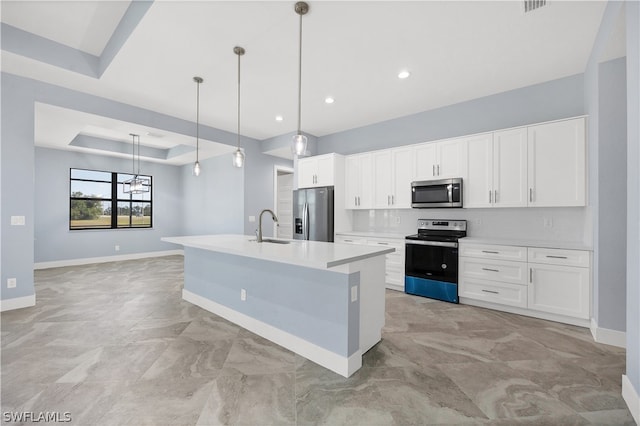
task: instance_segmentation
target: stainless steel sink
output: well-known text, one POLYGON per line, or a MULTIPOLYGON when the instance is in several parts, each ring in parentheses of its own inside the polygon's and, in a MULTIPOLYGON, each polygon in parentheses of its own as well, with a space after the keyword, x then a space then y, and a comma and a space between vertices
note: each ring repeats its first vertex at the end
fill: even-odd
MULTIPOLYGON (((279 240, 268 238, 263 238, 262 242, 265 242, 279 244, 290 244, 291 242, 292 241, 283 240, 279 240)), ((253 242, 257 242, 257 239, 251 239, 248 241, 253 242)))

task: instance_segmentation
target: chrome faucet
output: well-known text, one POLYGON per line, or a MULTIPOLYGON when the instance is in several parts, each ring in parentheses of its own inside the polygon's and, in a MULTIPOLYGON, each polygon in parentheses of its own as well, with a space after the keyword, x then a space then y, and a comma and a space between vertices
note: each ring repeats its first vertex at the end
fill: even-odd
POLYGON ((276 215, 272 210, 268 209, 263 209, 265 210, 262 210, 259 216, 259 226, 258 230, 257 239, 256 241, 259 243, 263 242, 262 223, 262 217, 265 212, 269 212, 272 216, 273 221, 278 224, 278 219, 276 215))

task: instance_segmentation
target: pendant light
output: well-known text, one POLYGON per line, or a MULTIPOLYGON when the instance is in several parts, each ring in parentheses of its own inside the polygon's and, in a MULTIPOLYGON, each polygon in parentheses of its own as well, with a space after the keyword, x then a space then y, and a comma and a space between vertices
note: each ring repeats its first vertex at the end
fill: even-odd
POLYGON ((197 83, 197 106, 196 111, 197 109, 196 118, 196 161, 193 167, 193 175, 199 176, 201 171, 201 167, 199 161, 199 108, 200 104, 199 100, 200 96, 199 97, 200 91, 200 85, 203 81, 202 77, 194 76, 193 81, 197 83))
POLYGON ((242 168, 244 163, 245 157, 244 153, 240 147, 240 60, 241 56, 245 54, 245 49, 241 47, 237 46, 233 50, 238 58, 238 67, 237 65, 238 73, 238 89, 237 106, 238 110, 237 115, 237 148, 233 155, 233 165, 238 168, 242 168))
POLYGON ((130 194, 137 194, 149 192, 150 186, 149 179, 140 177, 140 139, 139 135, 131 133, 133 150, 132 151, 132 172, 133 178, 123 182, 123 192, 130 194), (138 167, 136 173, 136 140, 137 142, 137 149, 138 153, 137 160, 138 167))
POLYGON ((295 12, 300 16, 299 25, 299 56, 298 79, 298 121, 297 132, 292 141, 292 153, 293 153, 299 156, 305 154, 307 145, 307 137, 301 133, 301 96, 302 52, 302 17, 308 12, 309 8, 308 4, 304 2, 297 2, 295 5, 295 12))

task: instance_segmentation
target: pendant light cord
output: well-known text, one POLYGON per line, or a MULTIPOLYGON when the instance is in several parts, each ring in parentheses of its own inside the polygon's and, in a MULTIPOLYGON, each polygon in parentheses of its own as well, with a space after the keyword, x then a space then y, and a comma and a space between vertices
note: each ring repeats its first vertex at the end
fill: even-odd
POLYGON ((136 135, 137 140, 138 152, 138 165, 136 177, 137 176, 140 174, 140 136, 138 135, 136 135))
POLYGON ((136 176, 135 175, 135 134, 130 134, 132 137, 132 175, 136 176))
POLYGON ((200 89, 200 81, 196 81, 197 83, 197 117, 196 122, 197 120, 196 135, 197 144, 196 157, 196 162, 200 161, 199 160, 199 108, 200 104, 199 100, 200 94, 199 95, 200 89))
POLYGON ((238 100, 237 105, 238 110, 237 111, 238 120, 237 125, 237 145, 238 151, 240 148, 240 74, 240 66, 241 61, 240 60, 241 54, 239 53, 237 54, 238 58, 238 83, 237 96, 238 100))
POLYGON ((298 134, 301 134, 301 91, 302 57, 302 22, 303 14, 300 14, 299 31, 299 51, 298 86, 298 134))

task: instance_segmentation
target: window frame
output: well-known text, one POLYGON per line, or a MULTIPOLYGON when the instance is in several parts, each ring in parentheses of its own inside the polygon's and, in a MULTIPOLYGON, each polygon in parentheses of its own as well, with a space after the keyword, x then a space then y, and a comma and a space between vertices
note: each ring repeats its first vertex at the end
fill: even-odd
POLYGON ((117 177, 122 176, 122 180, 128 179, 133 174, 125 173, 72 167, 69 170, 69 202, 68 225, 70 231, 83 230, 118 230, 141 229, 153 229, 153 177, 150 175, 137 175, 143 178, 147 178, 149 182, 149 200, 134 199, 134 194, 129 194, 129 198, 119 198, 118 189, 118 185, 122 184, 117 177), (111 213, 110 224, 103 226, 72 226, 71 211, 74 200, 89 201, 97 201, 110 203, 111 213), (73 197, 72 186, 73 182, 82 182, 109 183, 111 188, 111 193, 109 198, 101 198, 85 196, 83 197, 73 197), (140 203, 149 205, 149 224, 139 225, 133 225, 133 207, 134 203, 140 203), (72 177, 74 170, 81 171, 102 173, 106 173, 110 174, 110 181, 98 179, 76 178, 72 177), (129 211, 129 222, 128 226, 118 225, 118 207, 119 203, 128 203, 129 211))

